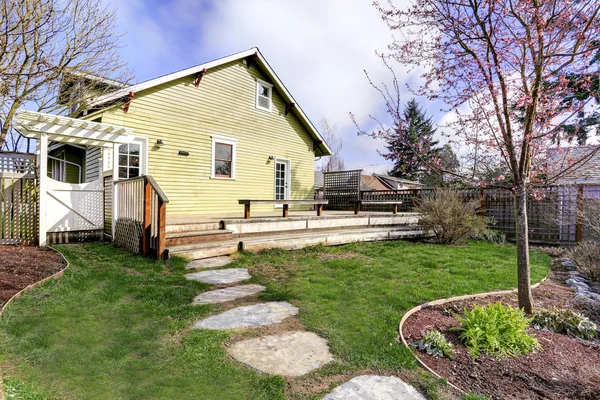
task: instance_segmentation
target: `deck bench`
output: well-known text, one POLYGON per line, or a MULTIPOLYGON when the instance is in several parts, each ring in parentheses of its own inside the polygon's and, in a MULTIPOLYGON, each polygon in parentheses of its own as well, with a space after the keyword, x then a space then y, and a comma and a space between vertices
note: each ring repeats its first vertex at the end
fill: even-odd
POLYGON ((358 215, 360 211, 362 205, 392 205, 393 207, 393 214, 397 214, 398 212, 398 206, 402 204, 402 201, 368 200, 355 200, 354 202, 353 200, 354 206, 354 215, 358 215))
POLYGON ((317 216, 322 216, 323 206, 328 204, 328 200, 318 199, 320 200, 254 200, 244 199, 242 200, 238 200, 239 204, 244 204, 244 219, 250 219, 250 208, 251 204, 264 204, 283 205, 283 217, 289 217, 289 205, 317 205, 317 216))

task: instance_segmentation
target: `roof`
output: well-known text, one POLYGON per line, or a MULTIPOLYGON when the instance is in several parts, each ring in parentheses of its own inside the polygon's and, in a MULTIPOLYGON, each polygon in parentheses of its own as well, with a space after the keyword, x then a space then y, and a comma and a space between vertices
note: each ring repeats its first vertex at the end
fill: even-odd
POLYGON ((387 175, 378 174, 374 174, 374 176, 380 180, 388 188, 394 190, 398 189, 397 184, 405 185, 410 186, 425 186, 417 181, 410 180, 394 177, 387 175))
POLYGON ((361 175, 361 190, 389 190, 389 188, 382 183, 377 177, 369 175, 361 175))
POLYGON ((595 183, 600 182, 600 148, 596 145, 579 146, 550 149, 548 159, 549 163, 550 175, 552 175, 552 171, 558 172, 573 164, 578 164, 570 169, 558 179, 558 183, 595 183))
POLYGON ((321 135, 300 107, 283 83, 278 77, 256 46, 247 50, 185 69, 136 84, 125 87, 105 95, 100 96, 90 104, 91 109, 104 105, 108 106, 111 102, 128 96, 130 92, 136 93, 175 80, 206 70, 231 62, 252 56, 256 56, 257 63, 272 81, 274 85, 287 102, 296 105, 291 109, 307 129, 313 138, 318 144, 317 148, 321 150, 319 155, 324 156, 333 154, 331 150, 321 135))

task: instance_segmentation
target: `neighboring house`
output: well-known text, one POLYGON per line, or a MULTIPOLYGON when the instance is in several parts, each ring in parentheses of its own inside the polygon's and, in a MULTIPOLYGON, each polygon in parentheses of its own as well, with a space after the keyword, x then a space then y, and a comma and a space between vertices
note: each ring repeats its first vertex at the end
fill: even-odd
MULTIPOLYGON (((331 154, 329 147, 256 47, 252 49, 128 87, 96 99, 78 118, 132 128, 139 142, 119 146, 119 156, 103 162, 110 167, 112 159, 118 160, 119 180, 144 174, 151 174, 169 199, 169 214, 218 214, 243 211, 237 199, 312 199, 314 194, 314 158, 331 154)), ((85 153, 85 178, 100 177, 102 165, 100 149, 88 146, 85 153)), ((273 205, 257 207, 257 211, 273 210, 273 205)))
POLYGON ((562 185, 575 184, 600 184, 600 151, 592 154, 599 146, 577 146, 551 150, 549 160, 549 175, 565 169, 570 165, 576 163, 574 167, 567 170, 555 183, 562 185))
POLYGON ((370 191, 391 190, 387 186, 382 183, 375 175, 367 175, 361 174, 361 191, 370 191))
POLYGON ((417 181, 408 180, 391 176, 379 174, 372 175, 377 178, 386 188, 388 190, 416 189, 424 187, 425 186, 417 181))

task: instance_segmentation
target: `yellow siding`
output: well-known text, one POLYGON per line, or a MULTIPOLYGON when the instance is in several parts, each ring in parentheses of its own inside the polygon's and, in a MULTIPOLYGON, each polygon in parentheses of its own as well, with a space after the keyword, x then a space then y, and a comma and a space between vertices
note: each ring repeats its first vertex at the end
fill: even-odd
MULTIPOLYGON (((239 60, 208 71, 198 87, 194 87, 192 76, 164 84, 135 94, 127 114, 119 106, 103 111, 102 123, 115 124, 133 128, 135 135, 149 137, 149 171, 169 198, 168 214, 200 213, 205 214, 217 214, 227 212, 238 212, 242 214, 243 206, 237 204, 237 199, 274 199, 274 172, 275 162, 267 160, 270 155, 291 160, 291 199, 313 199, 314 165, 313 139, 292 111, 285 117, 285 104, 274 87, 273 92, 273 105, 271 113, 255 108, 256 78, 269 81, 254 65, 249 69, 239 60), (212 135, 219 135, 237 139, 236 181, 211 179, 212 135), (157 139, 162 139, 165 145, 159 148, 155 143, 157 139), (179 150, 189 151, 189 156, 178 155, 179 150)), ((273 206, 253 206, 253 210, 261 211, 273 210, 273 206)))

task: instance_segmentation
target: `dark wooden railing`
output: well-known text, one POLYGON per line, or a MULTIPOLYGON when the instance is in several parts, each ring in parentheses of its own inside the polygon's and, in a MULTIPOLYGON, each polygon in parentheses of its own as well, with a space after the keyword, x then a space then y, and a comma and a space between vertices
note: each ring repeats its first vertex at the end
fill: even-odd
POLYGON ((115 242, 133 252, 141 254, 145 257, 152 256, 158 259, 166 258, 166 236, 165 232, 166 222, 166 204, 170 201, 151 176, 146 175, 139 177, 114 181, 117 194, 117 217, 115 231, 115 242))

